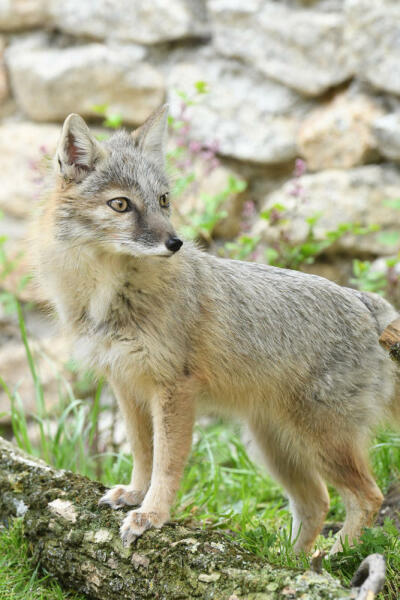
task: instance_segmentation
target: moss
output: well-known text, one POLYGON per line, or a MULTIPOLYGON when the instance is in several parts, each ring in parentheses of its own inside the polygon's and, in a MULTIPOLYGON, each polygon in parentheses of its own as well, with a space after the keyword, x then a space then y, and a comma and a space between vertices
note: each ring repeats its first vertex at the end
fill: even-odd
POLYGON ((112 511, 109 507, 98 507, 98 501, 104 491, 103 486, 78 475, 62 471, 57 471, 32 458, 24 460, 25 456, 6 442, 0 441, 0 516, 15 516, 15 498, 21 499, 29 507, 23 517, 25 534, 32 544, 35 558, 64 584, 87 594, 96 599, 115 600, 157 598, 161 600, 200 598, 218 600, 227 600, 232 596, 242 600, 276 600, 284 598, 323 599, 330 600, 351 598, 350 592, 329 576, 310 573, 301 574, 285 569, 274 568, 244 549, 236 542, 220 532, 188 528, 181 525, 169 525, 160 530, 150 530, 130 548, 124 548, 119 537, 119 529, 124 513, 112 511), (48 504, 56 499, 72 504, 77 516, 75 523, 48 509, 48 504))

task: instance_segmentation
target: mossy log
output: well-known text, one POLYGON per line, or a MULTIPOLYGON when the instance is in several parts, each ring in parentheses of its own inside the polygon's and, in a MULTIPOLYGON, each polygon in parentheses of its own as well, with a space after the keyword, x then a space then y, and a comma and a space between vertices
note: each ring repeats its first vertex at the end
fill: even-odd
POLYGON ((305 573, 274 567, 242 548, 238 543, 220 531, 193 529, 179 524, 166 526, 161 530, 149 530, 129 548, 123 547, 119 537, 119 528, 125 513, 98 506, 98 501, 104 492, 104 486, 73 473, 54 469, 38 459, 30 457, 0 438, 0 516, 4 521, 19 515, 23 520, 25 534, 29 540, 36 560, 65 586, 87 594, 90 598, 102 600, 162 599, 269 600, 304 598, 308 600, 354 598, 351 591, 327 574, 310 571, 305 573))

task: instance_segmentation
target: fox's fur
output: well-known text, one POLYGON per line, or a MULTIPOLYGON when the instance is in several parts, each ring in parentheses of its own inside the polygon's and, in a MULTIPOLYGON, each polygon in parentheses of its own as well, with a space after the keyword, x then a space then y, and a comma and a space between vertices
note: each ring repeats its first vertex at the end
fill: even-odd
POLYGON ((323 278, 258 264, 217 258, 201 251, 186 241, 175 254, 164 243, 177 237, 169 219, 169 209, 160 206, 160 196, 169 192, 164 166, 166 111, 163 107, 133 134, 120 130, 100 145, 79 116, 71 115, 66 119, 54 165, 54 184, 38 220, 35 248, 38 277, 66 328, 74 336, 78 355, 100 373, 108 377, 119 403, 134 457, 134 469, 130 484, 109 489, 102 501, 117 509, 123 505, 141 505, 127 514, 120 533, 127 544, 151 526, 161 527, 167 520, 191 446, 193 422, 198 408, 235 417, 243 422, 271 472, 287 491, 294 520, 293 532, 297 550, 310 550, 328 512, 329 498, 325 482, 331 482, 341 493, 348 514, 333 551, 337 551, 346 535, 351 543, 372 520, 383 499, 367 464, 367 444, 374 427, 399 413, 399 395, 396 389, 396 368, 378 344, 378 336, 397 312, 382 298, 341 287, 323 278), (130 199, 131 211, 118 214, 106 202, 118 197, 130 199))

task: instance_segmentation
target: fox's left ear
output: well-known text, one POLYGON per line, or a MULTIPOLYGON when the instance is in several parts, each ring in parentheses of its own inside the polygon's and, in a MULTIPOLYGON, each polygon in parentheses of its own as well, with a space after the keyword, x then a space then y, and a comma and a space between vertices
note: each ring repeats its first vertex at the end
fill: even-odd
POLYGON ((94 169, 97 162, 105 156, 105 152, 98 141, 94 138, 84 120, 78 114, 70 114, 65 120, 57 149, 56 157, 60 171, 64 178, 71 181, 80 182, 94 169))
POLYGON ((131 133, 138 147, 154 162, 158 165, 163 168, 165 164, 165 152, 167 137, 168 111, 168 105, 166 104, 150 115, 147 119, 139 128, 131 133))

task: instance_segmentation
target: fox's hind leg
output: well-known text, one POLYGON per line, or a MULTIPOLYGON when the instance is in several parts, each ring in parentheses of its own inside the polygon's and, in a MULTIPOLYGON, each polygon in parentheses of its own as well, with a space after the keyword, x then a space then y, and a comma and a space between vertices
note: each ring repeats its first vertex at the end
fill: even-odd
POLYGON ((152 471, 153 435, 150 411, 144 405, 137 402, 134 396, 122 387, 113 383, 113 389, 117 397, 119 406, 123 416, 127 435, 132 452, 134 464, 130 484, 113 486, 100 500, 99 504, 107 504, 116 509, 120 508, 125 505, 141 505, 150 484, 152 471))
POLYGON ((326 477, 339 491, 343 499, 346 510, 346 516, 344 524, 331 551, 332 554, 342 550, 342 543, 347 539, 351 545, 358 539, 364 527, 372 525, 375 517, 382 503, 383 497, 373 478, 368 464, 365 440, 360 440, 358 444, 353 432, 352 440, 348 435, 346 440, 342 439, 341 444, 336 440, 332 445, 326 447, 326 452, 321 453, 321 462, 326 477))
POLYGON ((329 508, 329 495, 325 484, 312 462, 306 450, 301 448, 297 443, 295 448, 289 439, 284 437, 284 432, 279 431, 279 427, 271 424, 267 425, 253 424, 250 428, 251 437, 271 474, 285 489, 288 493, 291 511, 293 516, 292 535, 292 541, 295 541, 294 548, 296 552, 310 550, 317 536, 320 532, 329 508))

